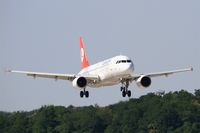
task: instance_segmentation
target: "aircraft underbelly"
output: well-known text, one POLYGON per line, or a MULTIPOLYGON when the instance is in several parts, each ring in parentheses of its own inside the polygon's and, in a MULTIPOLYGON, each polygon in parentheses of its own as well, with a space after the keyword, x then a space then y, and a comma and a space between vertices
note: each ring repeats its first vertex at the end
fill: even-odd
POLYGON ((106 86, 110 86, 115 85, 120 83, 120 79, 118 78, 112 78, 108 80, 104 80, 94 84, 90 84, 87 86, 94 88, 106 86))
POLYGON ((110 86, 118 84, 121 82, 121 79, 128 77, 132 74, 132 70, 130 74, 130 71, 126 71, 115 69, 117 68, 107 67, 109 68, 105 68, 98 71, 95 71, 89 74, 94 75, 98 75, 100 80, 94 83, 89 83, 88 86, 94 88, 102 87, 106 86, 110 86))
POLYGON ((128 76, 126 75, 120 75, 116 76, 117 75, 110 77, 108 77, 98 82, 93 84, 89 84, 88 86, 94 88, 102 87, 106 86, 110 86, 119 84, 121 82, 121 78, 126 77, 128 76))

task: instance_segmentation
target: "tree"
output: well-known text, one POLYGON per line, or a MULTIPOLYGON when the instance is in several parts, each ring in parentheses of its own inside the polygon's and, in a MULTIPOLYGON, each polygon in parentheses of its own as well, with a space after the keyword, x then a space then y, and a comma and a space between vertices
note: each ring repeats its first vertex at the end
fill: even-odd
POLYGON ((162 96, 158 96, 152 93, 146 95, 136 99, 131 99, 128 101, 120 102, 116 104, 105 107, 94 106, 80 107, 75 107, 71 106, 67 107, 57 106, 44 106, 39 109, 28 112, 15 112, 11 113, 5 112, 0 112, 0 132, 13 133, 81 133, 103 133, 101 132, 110 133, 131 133, 133 132, 144 133, 148 132, 153 133, 162 132, 164 133, 169 132, 173 132, 177 133, 181 132, 186 133, 195 133, 200 132, 200 90, 196 90, 194 95, 183 90, 180 91, 172 92, 166 94, 162 96))

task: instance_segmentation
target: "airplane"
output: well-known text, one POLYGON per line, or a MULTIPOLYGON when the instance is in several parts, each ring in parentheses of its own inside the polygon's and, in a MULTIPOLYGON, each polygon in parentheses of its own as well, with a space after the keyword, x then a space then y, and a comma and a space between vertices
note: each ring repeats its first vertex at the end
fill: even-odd
POLYGON ((86 87, 95 88, 114 85, 121 84, 120 91, 121 89, 122 95, 123 97, 127 97, 125 96, 131 97, 131 90, 128 89, 130 84, 133 81, 135 81, 138 87, 146 88, 150 86, 151 84, 151 78, 161 76, 167 76, 176 73, 184 72, 189 71, 193 71, 192 67, 188 68, 175 70, 171 71, 167 71, 151 73, 143 74, 137 74, 133 73, 134 71, 134 65, 132 60, 128 57, 123 55, 119 55, 106 60, 100 62, 93 65, 89 65, 89 63, 84 46, 83 40, 81 36, 80 39, 80 50, 81 64, 82 70, 77 74, 71 74, 49 73, 37 72, 23 71, 11 70, 7 70, 7 72, 18 73, 26 74, 28 76, 36 77, 51 78, 58 80, 58 79, 63 80, 67 80, 72 82, 73 87, 80 89, 80 97, 82 98, 85 96, 87 99, 89 96, 89 91, 86 91, 86 87))

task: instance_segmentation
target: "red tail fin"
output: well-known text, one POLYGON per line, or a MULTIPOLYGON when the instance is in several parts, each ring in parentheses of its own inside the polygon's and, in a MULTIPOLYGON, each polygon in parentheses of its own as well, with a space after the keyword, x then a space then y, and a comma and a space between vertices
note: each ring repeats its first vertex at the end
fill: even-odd
POLYGON ((85 68, 89 66, 89 63, 87 59, 86 53, 84 48, 84 44, 81 36, 80 38, 80 52, 81 60, 81 64, 82 68, 85 68))

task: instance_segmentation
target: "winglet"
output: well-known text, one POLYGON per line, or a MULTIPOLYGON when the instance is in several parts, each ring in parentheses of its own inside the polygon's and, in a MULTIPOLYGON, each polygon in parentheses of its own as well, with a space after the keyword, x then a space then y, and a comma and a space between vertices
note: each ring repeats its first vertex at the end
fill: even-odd
POLYGON ((191 66, 190 69, 192 71, 195 69, 191 66))
POLYGON ((86 54, 84 47, 84 45, 82 37, 80 37, 80 52, 81 60, 81 64, 82 68, 85 68, 89 66, 89 64, 86 54))
POLYGON ((13 71, 5 68, 4 68, 3 72, 4 70, 4 75, 7 75, 8 72, 12 72, 13 71))
POLYGON ((4 71, 4 73, 11 72, 11 70, 5 68, 4 71))

